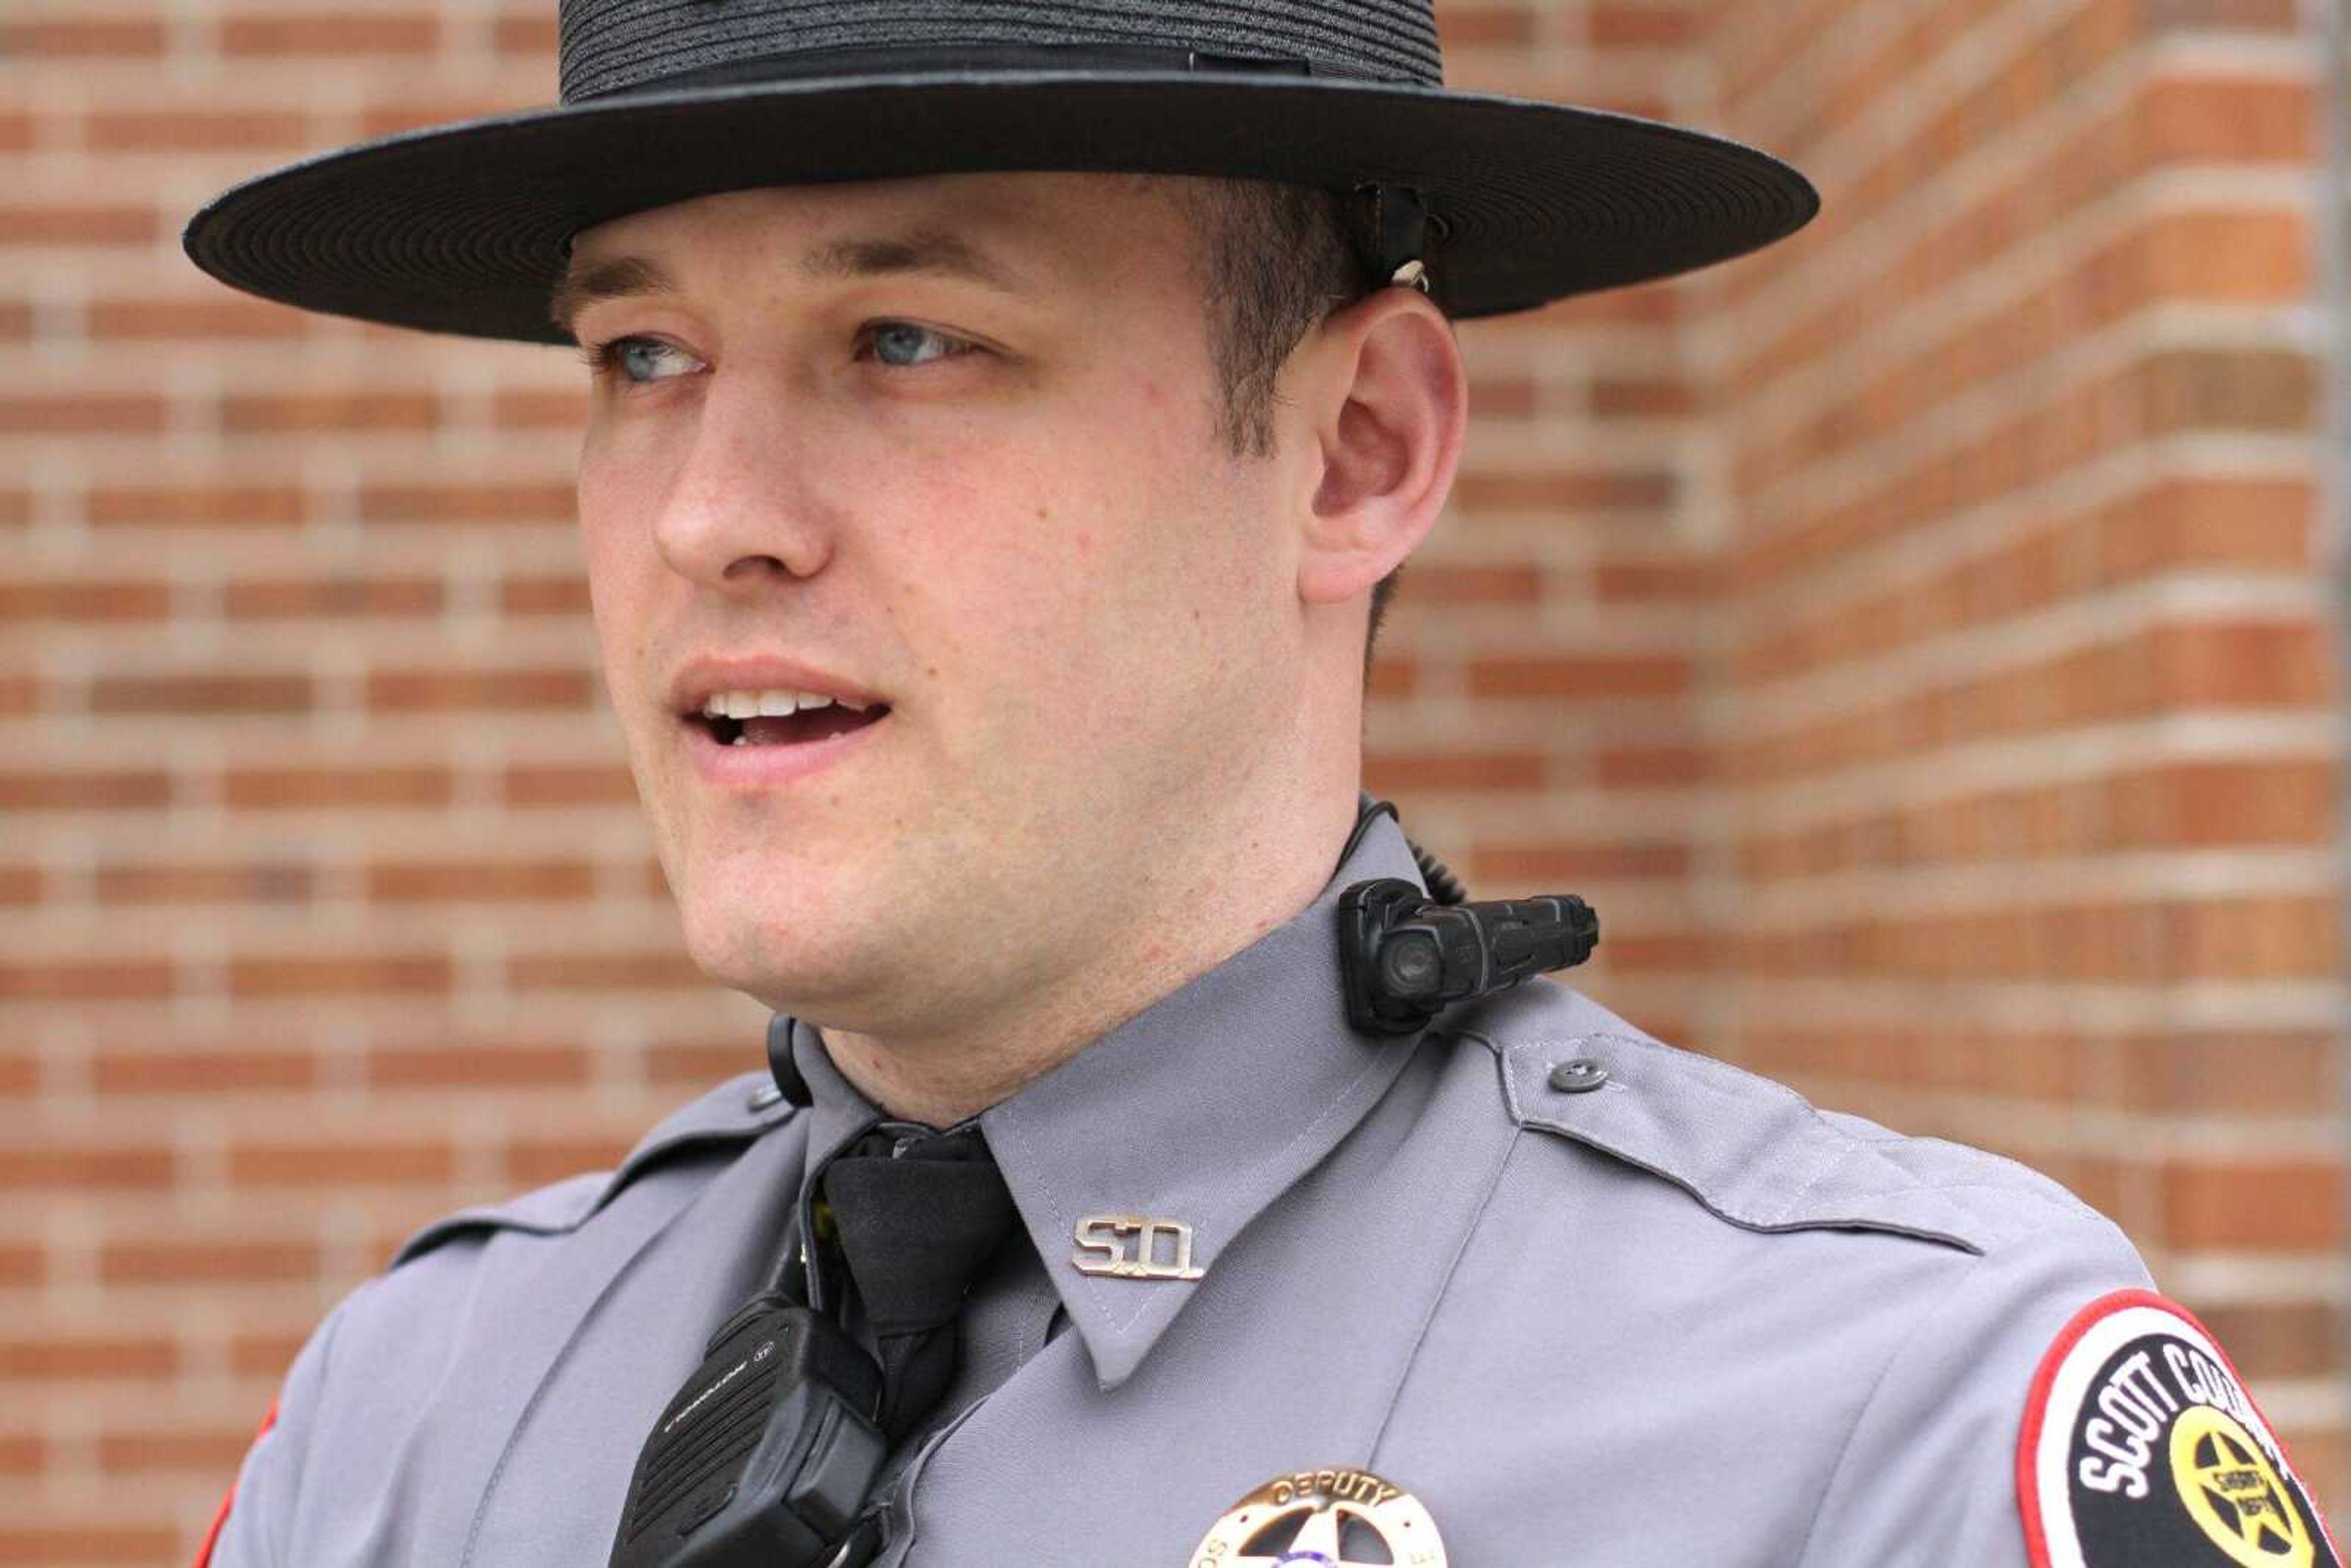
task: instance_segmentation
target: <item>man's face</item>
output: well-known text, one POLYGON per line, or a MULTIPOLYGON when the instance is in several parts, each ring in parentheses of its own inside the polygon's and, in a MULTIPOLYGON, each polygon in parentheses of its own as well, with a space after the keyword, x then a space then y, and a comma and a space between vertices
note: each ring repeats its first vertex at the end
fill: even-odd
POLYGON ((572 321, 583 345, 611 345, 580 455, 580 508, 606 675, 694 959, 718 980, 823 1024, 873 1033, 976 1022, 1025 991, 1077 976, 1129 936, 1119 918, 1152 900, 1160 854, 1209 821, 1219 792, 1279 752, 1301 678, 1296 539, 1282 512, 1313 486, 1297 455, 1238 459, 1222 439, 1194 232, 1159 188, 1123 175, 976 175, 724 193, 612 221, 578 237, 575 278, 626 256, 653 263, 674 287, 587 301, 572 321), (719 693, 831 695, 833 706, 739 722, 702 716, 719 693))

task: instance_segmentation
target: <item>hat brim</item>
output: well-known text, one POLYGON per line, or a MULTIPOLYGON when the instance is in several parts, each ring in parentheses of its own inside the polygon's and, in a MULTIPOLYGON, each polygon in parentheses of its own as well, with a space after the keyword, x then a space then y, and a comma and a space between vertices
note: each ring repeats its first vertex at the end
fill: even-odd
POLYGON ((547 312, 573 233, 623 215, 711 193, 760 186, 990 171, 1131 172, 1257 178, 1344 189, 1374 180, 1417 187, 1445 228, 1429 258, 1434 295, 1453 315, 1476 318, 1668 276, 1740 256, 1793 232, 1818 212, 1818 194, 1799 172, 1756 149, 1677 126, 1581 107, 1355 80, 1164 72, 1002 71, 784 80, 621 97, 496 116, 396 134, 295 163, 231 187, 189 220, 182 245, 196 266, 235 288, 304 308, 424 330, 544 343, 569 342, 547 312))

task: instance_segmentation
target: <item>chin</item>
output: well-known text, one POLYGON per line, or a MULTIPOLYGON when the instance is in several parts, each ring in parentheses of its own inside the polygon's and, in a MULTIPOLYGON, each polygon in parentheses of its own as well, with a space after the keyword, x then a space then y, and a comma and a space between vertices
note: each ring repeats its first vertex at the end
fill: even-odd
POLYGON ((685 945, 694 965, 717 983, 744 993, 778 1010, 795 1012, 853 995, 872 984, 876 956, 867 950, 872 921, 857 915, 858 902, 827 895, 817 881, 777 868, 761 874, 698 878, 678 898, 685 945))
POLYGON ((750 997, 769 1009, 810 1018, 831 998, 857 989, 849 971, 854 967, 841 963, 840 956, 810 951, 807 945, 764 926, 699 937, 689 931, 688 948, 695 965, 716 983, 750 997))

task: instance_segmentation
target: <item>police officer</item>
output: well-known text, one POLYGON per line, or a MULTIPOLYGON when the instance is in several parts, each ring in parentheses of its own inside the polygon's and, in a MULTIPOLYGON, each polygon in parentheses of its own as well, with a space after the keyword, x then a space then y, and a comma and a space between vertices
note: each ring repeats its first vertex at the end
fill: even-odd
POLYGON ((1667 1565, 2336 1563, 2323 1522, 2225 1356, 2104 1218, 2019 1166, 1811 1108, 1785 1089, 1667 1045, 1551 979, 1486 990, 1398 1028, 1368 1027, 1348 947, 1363 884, 1398 885, 1408 915, 1440 880, 1358 788, 1364 650, 1393 574, 1435 521, 1460 456, 1466 379, 1448 321, 1674 273, 1768 244, 1810 218, 1811 187, 1767 156, 1676 127, 1445 90, 1426 1, 563 0, 561 105, 360 145, 237 186, 190 223, 189 255, 230 284, 303 307, 434 330, 584 346, 595 381, 579 502, 608 684, 695 962, 777 1010, 768 1064, 675 1113, 621 1165, 431 1226, 332 1312, 301 1352, 205 1550, 217 1568, 568 1568, 609 1563, 1667 1565))

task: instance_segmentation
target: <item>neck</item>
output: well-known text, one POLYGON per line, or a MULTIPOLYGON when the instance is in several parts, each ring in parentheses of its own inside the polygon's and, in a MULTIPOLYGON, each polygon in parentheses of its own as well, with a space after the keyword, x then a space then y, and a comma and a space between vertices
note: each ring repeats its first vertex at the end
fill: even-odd
POLYGON ((1001 1007, 934 1030, 873 1034, 824 1027, 819 1032, 835 1066, 867 1099, 892 1115, 937 1127, 953 1126, 1008 1097, 1076 1055, 1099 1038, 1299 915, 1326 888, 1355 820, 1357 802, 1353 786, 1220 844, 1206 864, 1175 868, 1154 879, 1147 908, 1088 947, 1088 961, 1009 988, 1001 1007))

